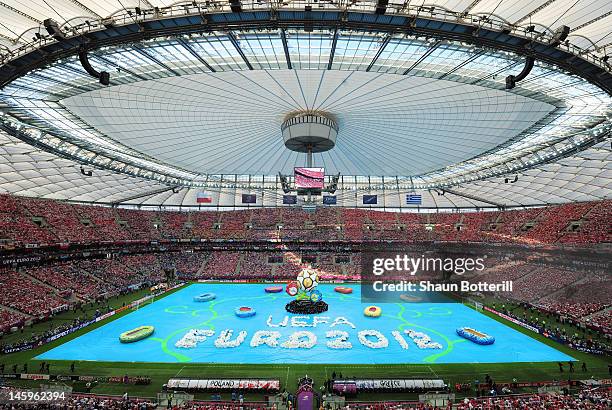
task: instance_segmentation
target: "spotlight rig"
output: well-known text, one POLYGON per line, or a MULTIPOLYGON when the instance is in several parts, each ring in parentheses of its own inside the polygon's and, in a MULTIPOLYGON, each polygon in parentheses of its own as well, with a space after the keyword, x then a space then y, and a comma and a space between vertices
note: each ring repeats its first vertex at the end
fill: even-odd
POLYGON ((320 153, 328 151, 334 148, 338 131, 338 127, 334 117, 330 114, 319 111, 300 111, 287 115, 281 127, 284 144, 289 150, 300 153, 306 153, 306 167, 295 167, 293 188, 289 183, 289 178, 279 171, 279 176, 283 192, 287 194, 293 192, 305 197, 303 210, 313 212, 316 208, 316 204, 313 200, 312 196, 319 196, 324 192, 333 194, 337 190, 340 173, 332 176, 330 185, 324 186, 324 168, 313 168, 313 153, 320 153))

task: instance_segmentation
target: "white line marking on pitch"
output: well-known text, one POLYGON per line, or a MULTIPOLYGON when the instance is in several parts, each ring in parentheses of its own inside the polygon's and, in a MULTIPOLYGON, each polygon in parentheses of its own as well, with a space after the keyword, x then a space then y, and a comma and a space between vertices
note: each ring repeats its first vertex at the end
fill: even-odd
POLYGON ((284 388, 287 389, 288 383, 289 374, 290 370, 290 366, 287 366, 287 368, 286 379, 284 388))

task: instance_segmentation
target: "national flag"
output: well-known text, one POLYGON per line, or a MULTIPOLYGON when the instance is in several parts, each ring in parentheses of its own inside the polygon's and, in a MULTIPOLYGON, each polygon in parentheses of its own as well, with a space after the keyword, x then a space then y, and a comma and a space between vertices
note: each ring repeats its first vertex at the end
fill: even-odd
POLYGON ((337 203, 337 198, 336 196, 332 196, 326 195, 327 196, 323 196, 323 204, 326 205, 336 205, 337 203))
POLYGON ((377 204, 377 195, 363 195, 363 204, 367 204, 371 205, 373 204, 377 204))
POLYGON ((422 203, 422 195, 420 194, 407 194, 406 197, 406 203, 408 204, 421 205, 422 203))
POLYGON ((197 193, 196 198, 196 202, 199 203, 212 203, 212 196, 209 192, 205 192, 201 191, 197 193))
POLYGON ((293 205, 297 204, 297 196, 295 195, 283 195, 283 204, 292 205, 293 205))
POLYGON ((255 204, 256 202, 256 194, 242 194, 242 203, 245 204, 255 204))

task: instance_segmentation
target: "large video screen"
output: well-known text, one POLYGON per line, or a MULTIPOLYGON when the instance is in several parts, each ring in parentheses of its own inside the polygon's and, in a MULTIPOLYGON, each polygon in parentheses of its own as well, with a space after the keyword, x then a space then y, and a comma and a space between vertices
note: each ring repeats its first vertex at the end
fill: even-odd
POLYGON ((296 188, 300 189, 307 188, 318 188, 320 189, 324 187, 324 168, 303 168, 297 167, 294 169, 295 175, 295 182, 296 188))

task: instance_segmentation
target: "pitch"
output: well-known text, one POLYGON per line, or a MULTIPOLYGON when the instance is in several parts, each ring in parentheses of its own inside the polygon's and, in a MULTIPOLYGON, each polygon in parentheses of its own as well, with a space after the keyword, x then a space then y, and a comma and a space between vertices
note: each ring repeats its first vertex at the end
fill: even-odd
POLYGON ((369 305, 361 302, 359 285, 350 285, 355 291, 351 294, 335 293, 332 285, 319 285, 325 301, 329 304, 329 311, 319 315, 302 316, 287 314, 284 305, 292 299, 287 293, 265 293, 266 284, 192 284, 168 296, 46 352, 36 358, 43 360, 79 360, 121 362, 201 363, 256 363, 367 364, 502 363, 568 361, 571 357, 503 324, 459 303, 381 303, 382 315, 378 317, 366 317, 363 310, 369 305), (469 327, 496 337, 494 345, 482 346, 457 336, 457 327, 469 327), (156 329, 152 337, 133 343, 119 343, 118 335, 143 325, 152 325, 156 329), (189 339, 193 329, 200 337, 192 348, 177 347, 177 342, 189 339), (239 318, 235 313, 242 305, 256 310, 255 316, 239 318), (208 292, 214 293, 216 298, 208 302, 195 302, 194 297, 208 292))

